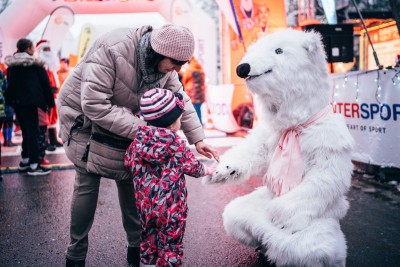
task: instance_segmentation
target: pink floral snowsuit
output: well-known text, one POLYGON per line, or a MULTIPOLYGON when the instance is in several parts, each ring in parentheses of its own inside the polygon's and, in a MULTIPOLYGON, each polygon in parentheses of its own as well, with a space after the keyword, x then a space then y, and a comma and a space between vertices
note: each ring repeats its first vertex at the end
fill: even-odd
POLYGON ((184 174, 196 177, 204 176, 206 167, 198 160, 175 131, 168 129, 149 126, 140 126, 134 140, 127 150, 125 157, 125 166, 132 172, 135 189, 136 204, 143 229, 142 240, 140 247, 141 263, 159 266, 182 266, 183 249, 182 242, 184 234, 188 209, 187 204, 187 192, 184 174))

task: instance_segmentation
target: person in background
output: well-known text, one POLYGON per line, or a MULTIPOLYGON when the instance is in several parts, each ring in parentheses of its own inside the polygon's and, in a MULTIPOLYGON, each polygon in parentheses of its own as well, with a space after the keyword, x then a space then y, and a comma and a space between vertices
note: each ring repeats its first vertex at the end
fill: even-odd
POLYGON ((7 105, 6 98, 5 100, 4 94, 7 86, 5 74, 6 72, 2 70, 4 69, 0 67, 0 90, 2 90, 2 111, 3 109, 2 123, 0 126, 2 125, 2 130, 4 141, 3 145, 6 147, 13 147, 17 145, 12 142, 13 128, 14 116, 14 112, 11 106, 7 105))
POLYGON ((67 58, 64 58, 60 59, 60 68, 57 72, 59 83, 59 88, 61 88, 63 84, 66 79, 70 74, 69 59, 67 58))
MULTIPOLYGON (((70 241, 67 251, 66 266, 84 266, 88 248, 88 234, 93 223, 98 197, 101 176, 87 171, 87 163, 81 160, 85 152, 94 125, 130 141, 134 139, 139 126, 148 125, 145 121, 136 116, 140 111, 139 101, 145 92, 153 88, 163 88, 182 94, 185 106, 181 121, 182 129, 190 144, 194 144, 199 153, 209 158, 218 156, 215 150, 204 142, 205 134, 198 120, 190 99, 182 89, 177 73, 183 65, 192 57, 194 50, 194 36, 188 28, 171 24, 168 24, 156 29, 148 25, 137 28, 116 29, 98 38, 64 83, 58 97, 58 107, 60 118, 60 132, 66 154, 74 164, 76 172, 71 214, 70 241)), ((133 179, 116 181, 123 223, 128 238, 127 261, 132 266, 140 266, 139 249, 142 231, 135 204, 133 179)))
POLYGON ((15 126, 13 132, 15 136, 20 136, 22 135, 22 131, 21 130, 20 125, 16 116, 14 118, 14 124, 15 126))
POLYGON ((0 127, 1 127, 6 116, 5 105, 5 99, 4 94, 6 90, 6 80, 3 72, 0 68, 0 123, 1 121, 0 127))
MULTIPOLYGON (((50 84, 53 94, 54 99, 56 99, 59 92, 59 84, 58 77, 55 75, 60 68, 60 63, 58 58, 56 54, 52 51, 50 42, 46 40, 40 40, 36 45, 37 58, 45 62, 45 67, 47 74, 49 78, 50 84)), ((57 107, 49 109, 49 124, 47 128, 48 130, 48 136, 49 144, 46 150, 53 151, 58 147, 62 147, 62 143, 58 140, 57 133, 58 116, 57 107)))
MULTIPOLYGON (((2 70, 0 68, 0 128, 3 126, 4 120, 6 116, 5 107, 5 101, 4 94, 6 87, 6 82, 4 74, 2 70)), ((1 143, 0 145, 0 181, 4 180, 3 179, 1 172, 1 143)))
POLYGON ((400 54, 399 54, 396 56, 395 63, 394 67, 399 68, 400 68, 400 54))
MULTIPOLYGON (((14 117, 15 113, 12 107, 8 105, 6 100, 6 120, 7 128, 5 129, 9 129, 11 128, 11 133, 9 133, 10 130, 6 130, 6 134, 5 132, 4 134, 5 128, 3 126, 3 135, 7 135, 7 140, 11 140, 12 139, 13 131, 15 135, 21 135, 21 131, 17 119, 14 117), (14 125, 15 123, 15 127, 14 130, 12 130, 14 125)), ((4 63, 0 63, 0 70, 2 70, 6 78, 7 74, 7 67, 4 63)), ((11 142, 10 145, 10 146, 14 146, 17 145, 11 142)))
POLYGON ((201 107, 205 100, 205 74, 203 69, 199 61, 193 56, 188 62, 188 66, 185 72, 183 73, 182 82, 186 92, 189 96, 192 102, 197 114, 201 124, 203 124, 202 120, 201 107))
POLYGON ((45 111, 54 106, 54 99, 52 94, 48 77, 43 66, 43 62, 36 60, 33 56, 35 49, 32 42, 28 39, 22 38, 17 43, 17 52, 12 56, 6 57, 5 61, 8 66, 7 73, 7 87, 5 96, 7 103, 13 107, 21 128, 22 134, 22 151, 21 153, 22 159, 19 165, 19 171, 33 176, 50 174, 51 170, 43 167, 39 164, 39 149, 38 138, 39 134, 38 117, 37 109, 40 108, 45 111))
POLYGON ((50 164, 50 163, 46 158, 45 160, 46 151, 48 146, 47 129, 49 122, 49 117, 48 112, 43 110, 40 108, 38 108, 38 117, 39 133, 38 137, 39 149, 39 162, 41 166, 45 166, 50 164))
POLYGON ((181 125, 181 116, 184 110, 185 103, 181 94, 164 89, 156 88, 146 92, 140 101, 142 115, 149 126, 139 126, 134 140, 127 150, 125 158, 125 166, 131 171, 135 190, 136 205, 143 230, 142 235, 142 241, 140 246, 141 266, 182 266, 183 245, 182 243, 185 229, 188 210, 187 205, 187 193, 185 175, 196 177, 204 176, 212 173, 213 169, 206 166, 197 160, 184 141, 177 133, 181 125))
POLYGON ((182 82, 183 75, 184 71, 184 66, 187 65, 186 63, 178 73, 178 78, 180 83, 182 84, 183 90, 185 90, 184 86, 182 82))
POLYGON ((7 104, 7 100, 6 99, 5 109, 5 113, 6 117, 4 118, 3 127, 3 131, 2 129, 4 140, 4 146, 9 147, 13 147, 18 145, 12 142, 13 131, 14 117, 14 113, 15 115, 13 108, 7 104))
POLYGON ((6 72, 7 68, 5 64, 0 62, 0 69, 3 73, 4 76, 6 76, 6 72))

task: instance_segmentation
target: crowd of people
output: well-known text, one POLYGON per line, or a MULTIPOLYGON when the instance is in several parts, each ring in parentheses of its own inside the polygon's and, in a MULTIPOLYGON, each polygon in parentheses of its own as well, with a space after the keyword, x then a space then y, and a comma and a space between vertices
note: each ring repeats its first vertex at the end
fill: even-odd
POLYGON ((60 80, 64 81, 69 72, 68 59, 64 58, 60 60, 51 48, 51 44, 46 40, 39 41, 35 46, 31 40, 22 37, 17 43, 17 51, 12 55, 5 57, 5 64, 0 68, 1 86, 1 100, 3 104, 0 107, 2 132, 3 136, 3 147, 9 147, 16 146, 12 139, 15 132, 20 131, 22 135, 22 159, 19 166, 19 172, 34 176, 48 174, 52 171, 46 167, 51 163, 45 158, 46 150, 53 151, 58 147, 62 147, 62 143, 57 136, 58 121, 57 110, 55 104, 55 100, 60 88, 60 80))

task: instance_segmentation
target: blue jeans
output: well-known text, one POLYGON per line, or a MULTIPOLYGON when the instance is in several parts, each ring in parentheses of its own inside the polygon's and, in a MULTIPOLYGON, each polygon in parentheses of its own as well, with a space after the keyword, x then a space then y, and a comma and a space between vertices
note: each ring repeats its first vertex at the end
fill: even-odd
POLYGON ((202 120, 201 111, 201 107, 203 103, 193 103, 193 105, 197 114, 201 124, 203 125, 202 120))

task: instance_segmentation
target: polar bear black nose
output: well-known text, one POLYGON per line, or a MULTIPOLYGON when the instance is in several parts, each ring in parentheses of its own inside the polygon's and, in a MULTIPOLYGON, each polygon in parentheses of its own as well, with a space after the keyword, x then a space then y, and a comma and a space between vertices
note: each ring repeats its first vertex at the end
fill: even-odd
POLYGON ((246 78, 248 75, 250 71, 250 69, 251 69, 249 64, 247 63, 243 63, 239 65, 238 65, 236 69, 236 72, 238 76, 242 78, 246 78))

